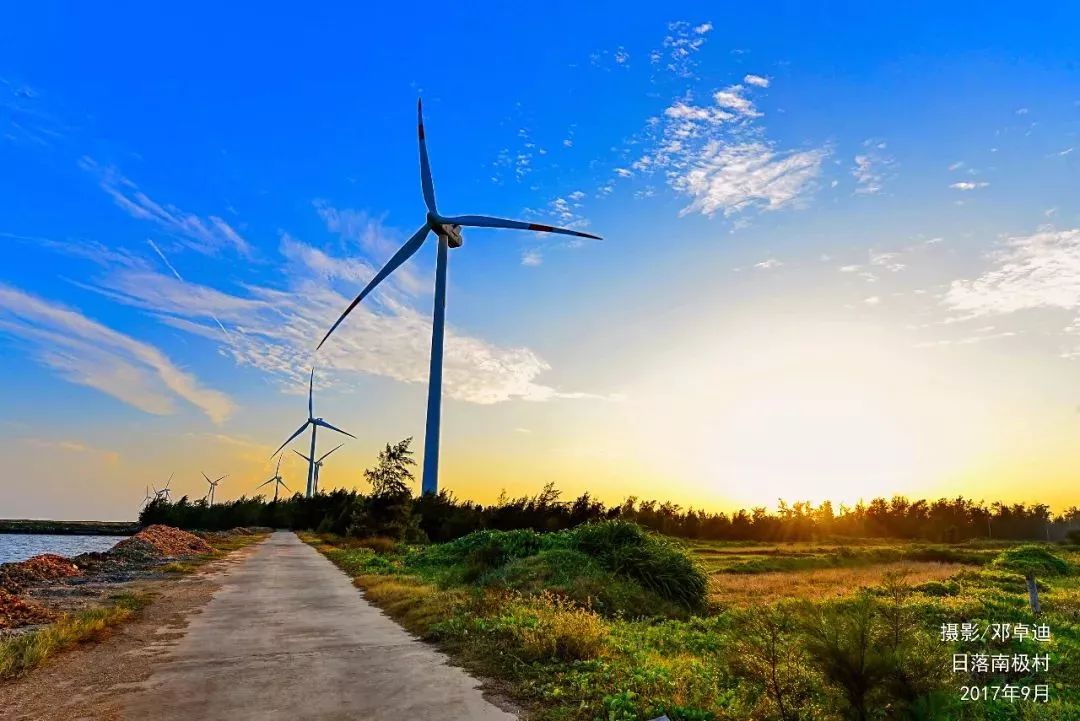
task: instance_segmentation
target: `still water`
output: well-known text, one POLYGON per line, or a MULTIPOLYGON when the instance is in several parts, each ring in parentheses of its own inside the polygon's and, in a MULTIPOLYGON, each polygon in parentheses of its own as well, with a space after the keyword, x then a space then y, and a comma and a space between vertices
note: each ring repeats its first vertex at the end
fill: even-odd
POLYGON ((107 550, 125 537, 121 536, 101 535, 60 535, 38 534, 10 534, 0 533, 0 563, 19 561, 44 553, 52 553, 64 556, 73 556, 86 552, 107 550))

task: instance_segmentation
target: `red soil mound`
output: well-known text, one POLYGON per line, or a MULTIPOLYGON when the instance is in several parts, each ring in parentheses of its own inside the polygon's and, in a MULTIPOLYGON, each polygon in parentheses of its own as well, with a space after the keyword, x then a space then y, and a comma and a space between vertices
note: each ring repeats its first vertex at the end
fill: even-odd
POLYGON ((14 628, 27 625, 47 623, 56 617, 55 613, 37 604, 19 597, 0 589, 0 629, 14 628))
POLYGON ((195 535, 172 527, 161 525, 152 525, 142 530, 133 536, 118 543, 111 551, 117 554, 136 557, 154 556, 159 557, 180 557, 200 555, 213 552, 213 548, 202 539, 195 535))
POLYGON ((34 585, 63 578, 80 575, 80 569, 68 559, 54 554, 44 554, 30 558, 25 561, 0 565, 0 590, 17 593, 27 586, 34 585))

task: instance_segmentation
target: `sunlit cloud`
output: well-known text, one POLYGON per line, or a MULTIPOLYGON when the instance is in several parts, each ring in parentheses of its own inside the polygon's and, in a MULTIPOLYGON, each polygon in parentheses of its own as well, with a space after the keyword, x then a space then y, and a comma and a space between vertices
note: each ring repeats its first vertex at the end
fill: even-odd
MULTIPOLYGON (((410 290, 390 280, 365 303, 357 307, 315 358, 315 345, 349 301, 373 275, 376 268, 362 259, 339 257, 284 234, 280 246, 289 281, 281 288, 247 285, 242 294, 230 294, 205 286, 181 282, 168 274, 118 269, 94 284, 98 291, 120 302, 149 311, 174 328, 221 344, 218 350, 241 366, 253 367, 277 377, 286 389, 300 389, 313 362, 334 382, 348 384, 350 375, 360 373, 381 376, 408 383, 427 383, 431 328, 430 312, 413 308, 410 290), (217 316, 232 329, 226 340, 207 320, 217 316)), ((527 347, 501 347, 451 328, 447 330, 444 375, 445 390, 450 397, 481 404, 495 403, 511 399, 546 400, 562 397, 590 397, 586 394, 560 392, 536 380, 551 367, 527 347)))
MULTIPOLYGON (((94 388, 149 413, 164 415, 175 411, 174 399, 179 398, 197 407, 216 423, 224 422, 234 410, 234 403, 226 394, 204 387, 195 376, 180 369, 159 349, 92 320, 77 311, 46 301, 10 286, 0 285, 0 331, 26 343, 33 354, 45 365, 70 382, 94 388)), ((171 276, 160 276, 175 283, 171 276)))

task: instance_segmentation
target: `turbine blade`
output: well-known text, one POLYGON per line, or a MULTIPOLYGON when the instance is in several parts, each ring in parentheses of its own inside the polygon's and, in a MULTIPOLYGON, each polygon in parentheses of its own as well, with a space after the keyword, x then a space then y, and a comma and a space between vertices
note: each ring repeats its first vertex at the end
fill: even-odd
POLYGON ((275 479, 272 478, 260 484, 256 487, 256 490, 265 486, 274 481, 275 479))
POLYGON ((425 134, 422 115, 422 101, 418 99, 418 132, 421 178, 423 195, 427 209, 431 212, 436 212, 436 208, 435 197, 428 155, 426 145, 425 134))
POLYGON ((329 451, 319 458, 320 463, 327 457, 335 451, 342 447, 345 444, 340 444, 329 451))
POLYGON ((309 420, 304 422, 299 429, 295 432, 272 454, 271 459, 275 456, 293 440, 303 432, 311 422, 309 418, 309 420))
POLYGON ((295 453, 306 461, 311 462, 311 459, 307 456, 300 452, 294 449, 294 453, 295 453))
POLYGON ((215 484, 219 483, 227 477, 228 477, 228 474, 225 474, 214 481, 215 484))
POLYGON ((202 472, 202 474, 208 483, 212 483, 211 478, 210 480, 206 473, 204 472, 202 472))
POLYGON ((283 481, 279 481, 281 486, 282 486, 291 493, 292 491, 283 481))
POLYGON ((309 418, 313 416, 313 387, 314 365, 311 370, 311 374, 309 384, 309 418))
POLYGON ((409 258, 419 250, 430 231, 430 227, 426 223, 403 245, 350 304, 333 325, 317 346, 317 350, 321 347, 347 316, 376 286, 409 258))
POLYGON ((470 227, 480 227, 514 229, 527 230, 568 235, 600 240, 600 236, 573 230, 541 224, 476 215, 468 215, 447 218, 443 219, 447 223, 470 227))
POLYGON ((314 424, 333 430, 353 438, 357 438, 354 435, 336 427, 326 422, 322 419, 315 419, 314 424))

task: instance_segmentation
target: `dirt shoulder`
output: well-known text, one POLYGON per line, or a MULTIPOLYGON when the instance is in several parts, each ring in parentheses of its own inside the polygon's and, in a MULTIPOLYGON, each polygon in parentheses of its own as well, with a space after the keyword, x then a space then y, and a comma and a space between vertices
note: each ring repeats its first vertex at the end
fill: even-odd
POLYGON ((66 721, 74 719, 121 719, 126 694, 136 691, 151 674, 156 662, 183 633, 192 615, 198 613, 220 586, 222 574, 254 552, 256 544, 232 552, 223 558, 208 563, 197 571, 180 579, 132 582, 125 590, 153 594, 154 600, 135 619, 106 631, 103 637, 77 646, 51 659, 42 666, 16 679, 0 682, 0 708, 4 709, 4 718, 13 721, 66 721))

